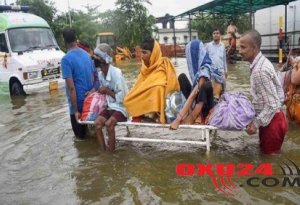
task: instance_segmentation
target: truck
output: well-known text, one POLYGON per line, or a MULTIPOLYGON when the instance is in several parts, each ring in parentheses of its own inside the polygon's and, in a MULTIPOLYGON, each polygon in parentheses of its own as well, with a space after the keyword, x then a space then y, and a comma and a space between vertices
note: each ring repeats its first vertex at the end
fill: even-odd
POLYGON ((2 91, 5 90, 12 96, 19 96, 41 91, 48 87, 50 89, 56 89, 59 87, 63 87, 64 81, 61 76, 61 71, 60 62, 64 54, 59 47, 48 23, 40 17, 33 14, 28 13, 29 7, 27 6, 0 6, 0 84, 2 91))
POLYGON ((280 5, 259 10, 255 13, 254 20, 255 29, 261 34, 262 38, 262 42, 261 49, 264 54, 270 59, 274 61, 278 62, 280 42, 280 36, 279 32, 280 28, 279 20, 282 16, 282 26, 283 38, 282 47, 284 55, 288 55, 290 50, 292 50, 291 54, 296 56, 300 56, 300 11, 299 13, 300 5, 300 1, 299 0, 293 1, 284 5, 280 5))
POLYGON ((108 44, 114 51, 116 48, 116 40, 115 36, 113 32, 99 32, 101 33, 97 33, 96 38, 96 48, 100 43, 104 43, 108 44))
POLYGON ((101 32, 96 34, 96 47, 101 43, 105 43, 109 45, 112 49, 114 52, 114 62, 118 64, 119 63, 123 60, 128 59, 126 60, 130 60, 132 58, 132 54, 130 50, 126 47, 121 47, 117 46, 116 39, 116 38, 113 32, 101 32))

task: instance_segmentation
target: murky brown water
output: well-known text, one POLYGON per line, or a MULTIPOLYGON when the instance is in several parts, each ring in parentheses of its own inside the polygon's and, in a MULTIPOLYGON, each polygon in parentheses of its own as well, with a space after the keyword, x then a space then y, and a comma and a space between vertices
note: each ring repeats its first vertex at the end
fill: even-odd
MULTIPOLYGON (((293 172, 297 171, 288 160, 288 158, 300 166, 300 128, 290 123, 290 129, 284 143, 281 155, 273 156, 260 156, 257 136, 249 136, 244 132, 235 132, 219 131, 213 140, 211 153, 207 155, 204 148, 190 145, 182 145, 118 142, 116 153, 110 154, 99 151, 96 139, 92 137, 84 141, 77 141, 73 138, 64 91, 60 90, 56 93, 41 93, 22 98, 11 100, 8 95, 0 95, 0 187, 0 204, 125 204, 300 204, 300 191, 298 186, 283 186, 266 187, 261 182, 265 176, 254 182, 259 184, 259 187, 252 187, 246 184, 248 177, 233 177, 233 181, 236 186, 232 195, 225 195, 216 190, 209 176, 197 177, 185 177, 177 176, 175 169, 178 163, 235 163, 251 163, 256 167, 262 163, 272 163, 274 170, 274 176, 281 180, 283 176, 279 165, 290 164, 293 172)), ((247 65, 242 62, 230 67, 227 90, 235 90, 244 92, 249 96, 249 76, 247 65)), ((167 129, 137 129, 131 129, 132 136, 160 136, 169 138, 196 137, 198 132, 194 130, 189 131, 181 130, 172 132, 167 129)), ((138 71, 135 65, 124 66, 124 73, 130 85, 133 83, 138 71)), ((178 59, 177 71, 182 72, 186 70, 185 59, 178 59)), ((124 128, 117 128, 117 135, 125 136, 127 132, 124 128)), ((293 175, 296 179, 300 175, 293 175)))

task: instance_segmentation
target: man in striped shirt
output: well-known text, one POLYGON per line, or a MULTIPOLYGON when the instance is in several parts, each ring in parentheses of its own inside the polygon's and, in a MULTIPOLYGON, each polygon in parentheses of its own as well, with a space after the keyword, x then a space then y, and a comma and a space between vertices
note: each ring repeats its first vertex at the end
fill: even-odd
POLYGON ((263 154, 279 153, 287 130, 287 122, 284 113, 280 110, 284 100, 284 94, 278 78, 274 68, 270 61, 260 52, 261 40, 261 35, 255 30, 250 30, 245 33, 240 40, 240 48, 239 52, 244 60, 250 62, 250 69, 251 77, 250 75, 251 93, 253 97, 252 102, 256 112, 256 118, 248 125, 246 130, 249 135, 255 134, 259 128, 260 147, 263 154))

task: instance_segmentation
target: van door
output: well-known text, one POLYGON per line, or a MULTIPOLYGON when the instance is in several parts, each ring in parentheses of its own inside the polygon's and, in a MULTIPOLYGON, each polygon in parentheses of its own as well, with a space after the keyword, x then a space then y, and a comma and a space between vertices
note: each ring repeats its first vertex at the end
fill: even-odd
POLYGON ((8 62, 9 52, 6 39, 5 37, 5 33, 0 33, 0 81, 1 83, 6 82, 8 82, 9 75, 8 66, 7 68, 8 62))

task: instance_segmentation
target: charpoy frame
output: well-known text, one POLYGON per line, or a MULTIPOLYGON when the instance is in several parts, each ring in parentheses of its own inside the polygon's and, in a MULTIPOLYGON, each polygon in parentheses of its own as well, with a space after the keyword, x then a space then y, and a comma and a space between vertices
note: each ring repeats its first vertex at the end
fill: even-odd
MULTIPOLYGON (((200 130, 200 133, 197 133, 199 137, 198 136, 195 140, 173 139, 161 139, 157 138, 139 137, 130 137, 130 133, 129 128, 132 127, 146 127, 161 128, 165 128, 169 129, 170 125, 169 124, 149 123, 141 123, 128 121, 126 122, 118 122, 117 126, 121 126, 126 127, 128 133, 129 133, 128 137, 116 137, 117 140, 130 141, 149 142, 160 143, 171 143, 184 144, 201 145, 205 146, 208 153, 210 151, 211 141, 211 131, 216 132, 217 128, 213 126, 207 125, 185 125, 183 124, 179 125, 178 129, 191 129, 200 130)), ((81 121, 78 123, 83 124, 94 125, 94 121, 81 121)))

